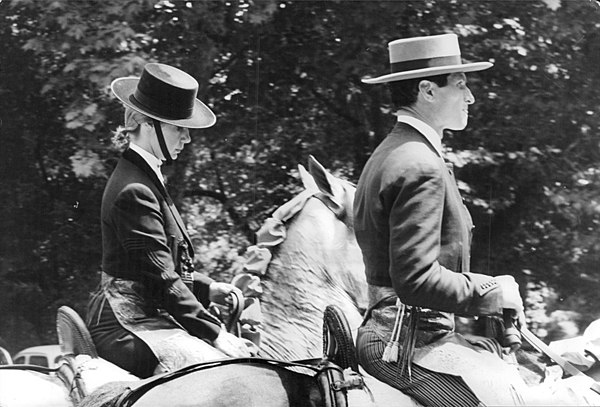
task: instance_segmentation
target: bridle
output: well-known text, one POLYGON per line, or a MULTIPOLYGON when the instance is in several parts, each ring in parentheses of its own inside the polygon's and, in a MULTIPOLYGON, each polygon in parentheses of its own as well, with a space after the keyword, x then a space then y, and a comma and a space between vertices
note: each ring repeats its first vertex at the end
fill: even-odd
POLYGON ((344 205, 338 202, 335 198, 330 195, 326 194, 320 191, 314 193, 313 197, 317 199, 323 203, 326 207, 328 209, 335 215, 337 219, 342 220, 346 217, 346 209, 344 205))

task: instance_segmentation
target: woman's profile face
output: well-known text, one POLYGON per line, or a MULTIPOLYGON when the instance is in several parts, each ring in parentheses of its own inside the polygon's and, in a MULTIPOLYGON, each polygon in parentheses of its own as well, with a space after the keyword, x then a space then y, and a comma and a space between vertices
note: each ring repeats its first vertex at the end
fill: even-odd
POLYGON ((187 143, 189 143, 191 140, 189 133, 189 129, 172 125, 171 124, 161 123, 162 130, 167 148, 171 156, 171 159, 175 160, 181 152, 187 143))

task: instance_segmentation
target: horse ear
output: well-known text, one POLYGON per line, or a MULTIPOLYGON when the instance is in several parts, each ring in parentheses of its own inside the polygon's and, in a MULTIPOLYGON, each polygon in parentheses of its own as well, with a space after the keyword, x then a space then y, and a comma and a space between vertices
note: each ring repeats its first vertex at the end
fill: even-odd
POLYGON ((327 194, 331 196, 335 196, 335 190, 338 185, 336 178, 332 175, 318 162, 314 156, 310 155, 309 158, 309 171, 313 178, 317 186, 320 191, 327 194))
POLYGON ((302 164, 298 164, 299 175, 304 187, 306 190, 317 191, 319 189, 313 177, 306 169, 302 164))

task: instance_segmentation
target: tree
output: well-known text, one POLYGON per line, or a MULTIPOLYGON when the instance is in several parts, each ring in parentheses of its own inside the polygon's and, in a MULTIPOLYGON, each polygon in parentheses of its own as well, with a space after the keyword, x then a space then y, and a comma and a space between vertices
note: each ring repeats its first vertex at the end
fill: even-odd
POLYGON ((0 3, 0 103, 3 141, 1 201, 7 215, 1 219, 0 277, 0 325, 4 327, 0 335, 9 348, 53 340, 53 320, 57 305, 69 304, 83 313, 85 300, 97 281, 100 261, 99 208, 103 186, 120 153, 110 145, 111 132, 121 121, 121 106, 110 96, 109 85, 118 76, 139 75, 146 61, 166 62, 190 72, 200 83, 199 97, 218 114, 217 126, 192 133, 193 143, 168 171, 169 188, 193 231, 199 269, 218 278, 228 278, 265 217, 300 189, 295 167, 312 154, 337 174, 356 181, 371 151, 387 133, 394 120, 385 87, 362 84, 360 77, 379 74, 388 70, 387 41, 401 37, 452 32, 458 33, 465 59, 494 61, 494 69, 468 76, 477 99, 467 131, 446 134, 449 157, 456 163, 459 182, 476 222, 472 268, 489 273, 512 273, 524 284, 547 285, 556 299, 544 312, 557 308, 576 309, 582 313, 582 323, 598 316, 595 295, 599 249, 595 234, 598 221, 598 113, 598 4, 592 1, 456 1, 452 0, 386 1, 198 1, 118 0, 52 1, 14 0, 0 3))

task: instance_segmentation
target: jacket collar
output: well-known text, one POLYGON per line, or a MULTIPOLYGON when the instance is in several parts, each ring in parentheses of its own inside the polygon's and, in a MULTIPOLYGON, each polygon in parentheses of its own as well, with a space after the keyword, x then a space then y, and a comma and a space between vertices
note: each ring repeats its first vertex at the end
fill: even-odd
POLYGON ((411 116, 405 115, 398 115, 397 117, 398 122, 407 124, 414 128, 422 134, 433 147, 439 156, 443 158, 442 151, 442 147, 441 138, 433 128, 421 120, 411 116))
POLYGON ((150 166, 146 160, 136 151, 129 148, 124 151, 122 157, 133 164, 145 173, 149 177, 152 182, 159 190, 169 205, 173 204, 172 200, 167 191, 164 185, 158 177, 156 173, 150 166))
POLYGON ((164 178, 162 174, 160 169, 163 162, 158 158, 152 154, 131 141, 130 141, 129 145, 129 149, 132 150, 142 157, 156 174, 159 180, 164 184, 164 178))

